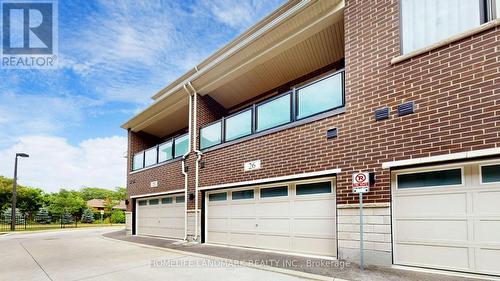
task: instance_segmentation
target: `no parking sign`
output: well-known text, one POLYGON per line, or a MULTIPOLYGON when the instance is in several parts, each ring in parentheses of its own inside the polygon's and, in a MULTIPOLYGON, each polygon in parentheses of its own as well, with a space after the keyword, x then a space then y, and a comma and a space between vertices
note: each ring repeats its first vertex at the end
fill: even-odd
POLYGON ((369 192, 369 188, 370 184, 369 179, 369 173, 365 173, 361 172, 362 173, 354 173, 352 177, 352 183, 353 193, 365 193, 369 192))

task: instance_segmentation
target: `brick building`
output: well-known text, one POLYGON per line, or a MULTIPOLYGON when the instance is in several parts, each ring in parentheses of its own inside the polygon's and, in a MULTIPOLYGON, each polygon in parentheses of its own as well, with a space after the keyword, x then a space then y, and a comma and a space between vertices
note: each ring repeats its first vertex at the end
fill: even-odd
POLYGON ((500 2, 488 0, 441 1, 393 0, 315 0, 305 1, 291 0, 153 96, 153 104, 123 125, 128 131, 128 223, 132 234, 168 237, 217 244, 346 259, 356 261, 359 254, 359 201, 352 189, 353 173, 369 172, 370 190, 364 196, 364 249, 367 263, 386 265, 393 264, 499 275, 500 245, 500 127, 500 2))

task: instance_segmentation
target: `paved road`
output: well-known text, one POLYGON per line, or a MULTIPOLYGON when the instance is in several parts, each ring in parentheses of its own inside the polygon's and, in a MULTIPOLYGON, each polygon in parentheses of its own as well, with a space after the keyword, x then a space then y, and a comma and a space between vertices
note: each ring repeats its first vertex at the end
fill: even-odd
POLYGON ((89 229, 36 233, 24 233, 9 235, 0 235, 0 280, 89 280, 218 280, 302 280, 296 277, 247 267, 231 265, 222 266, 215 260, 205 259, 167 251, 149 248, 138 245, 103 238, 102 234, 109 231, 116 231, 116 228, 97 228, 89 229))

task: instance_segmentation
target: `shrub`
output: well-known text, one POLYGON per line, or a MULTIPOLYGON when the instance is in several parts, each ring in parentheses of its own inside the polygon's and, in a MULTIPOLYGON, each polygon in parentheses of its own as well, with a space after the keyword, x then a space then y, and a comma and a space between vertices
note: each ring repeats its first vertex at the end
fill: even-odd
POLYGON ((48 224, 51 222, 51 218, 48 212, 47 208, 43 207, 39 209, 39 210, 35 216, 35 220, 37 223, 44 224, 48 224))
POLYGON ((119 210, 113 210, 111 214, 111 222, 114 223, 125 223, 125 215, 123 211, 119 210))

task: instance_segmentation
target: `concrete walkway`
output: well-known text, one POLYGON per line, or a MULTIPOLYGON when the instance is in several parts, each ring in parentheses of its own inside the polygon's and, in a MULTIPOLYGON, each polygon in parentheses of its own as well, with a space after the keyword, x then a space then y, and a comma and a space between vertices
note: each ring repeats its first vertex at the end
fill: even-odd
POLYGON ((431 273, 427 273, 400 269, 370 266, 363 271, 360 270, 358 265, 344 261, 334 261, 321 259, 271 253, 246 249, 231 248, 201 244, 197 244, 189 243, 179 244, 179 241, 149 237, 127 236, 124 230, 105 234, 106 237, 129 242, 193 253, 209 256, 213 256, 234 261, 241 261, 252 264, 261 265, 292 271, 300 273, 312 274, 324 277, 320 279, 331 280, 343 279, 350 280, 363 280, 384 281, 388 280, 431 281, 437 280, 444 281, 488 280, 489 279, 468 278, 431 273))
POLYGON ((128 243, 103 237, 105 233, 119 229, 105 228, 79 229, 68 231, 56 231, 32 233, 17 233, 0 236, 0 246, 2 257, 0 264, 0 280, 44 280, 140 280, 206 280, 210 281, 233 280, 278 280, 295 281, 304 279, 294 276, 238 265, 224 264, 215 259, 197 257, 189 254, 154 248, 137 244, 128 243))

